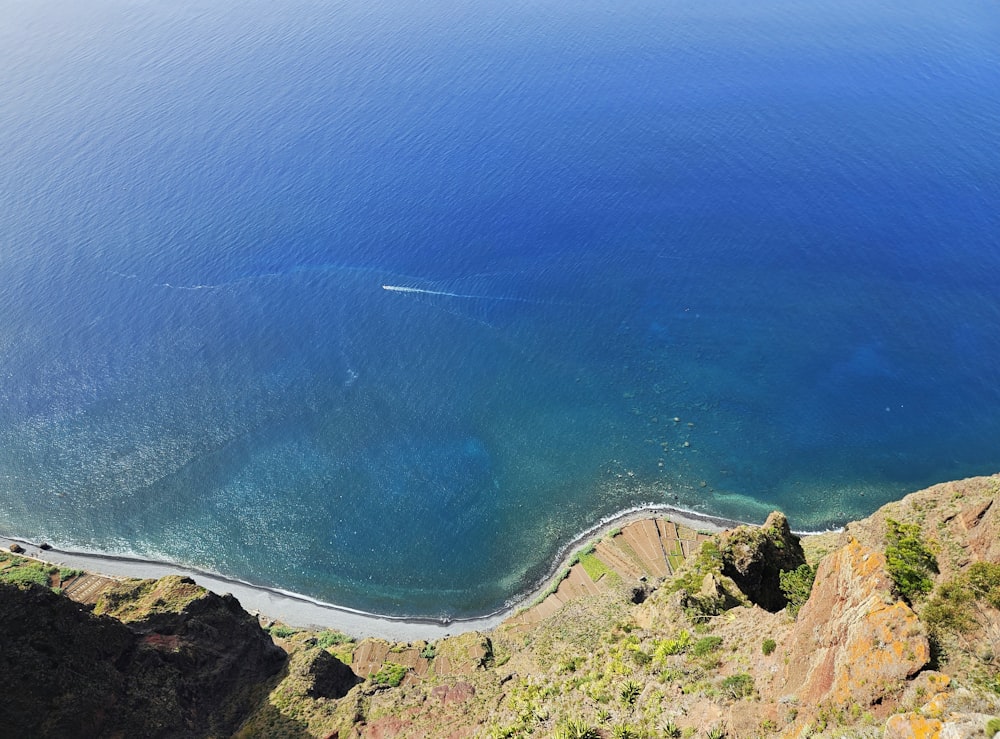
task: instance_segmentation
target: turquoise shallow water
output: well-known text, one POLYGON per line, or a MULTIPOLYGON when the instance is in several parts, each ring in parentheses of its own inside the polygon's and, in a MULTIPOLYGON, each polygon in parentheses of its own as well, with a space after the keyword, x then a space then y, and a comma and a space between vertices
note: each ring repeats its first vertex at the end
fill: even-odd
POLYGON ((800 529, 833 527, 903 493, 945 479, 997 471, 1000 373, 1000 216, 1000 11, 990 3, 682 4, 678 3, 362 4, 349 2, 244 5, 0 4, 0 162, 0 530, 79 547, 168 559, 358 608, 394 614, 465 615, 490 611, 536 580, 563 542, 607 513, 655 501, 752 521, 782 507, 800 529))

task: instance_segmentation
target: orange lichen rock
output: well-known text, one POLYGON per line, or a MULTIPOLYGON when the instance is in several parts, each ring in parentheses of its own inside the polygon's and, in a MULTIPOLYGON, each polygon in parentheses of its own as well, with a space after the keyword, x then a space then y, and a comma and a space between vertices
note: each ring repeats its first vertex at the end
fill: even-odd
POLYGON ((900 714, 890 717, 886 723, 883 735, 884 739, 939 739, 943 725, 940 720, 926 717, 918 713, 912 713, 900 714))
POLYGON ((920 673, 908 684, 901 701, 901 705, 915 705, 922 696, 933 695, 944 691, 951 685, 951 676, 934 670, 925 670, 920 673))
POLYGON ((884 555, 853 541, 827 556, 820 564, 811 596, 800 612, 791 637, 789 651, 791 658, 785 673, 785 692, 795 694, 801 703, 812 705, 827 703, 843 706, 855 705, 868 706, 901 689, 905 680, 920 671, 929 661, 930 651, 927 637, 915 613, 904 603, 895 599, 891 582, 885 570, 884 555))

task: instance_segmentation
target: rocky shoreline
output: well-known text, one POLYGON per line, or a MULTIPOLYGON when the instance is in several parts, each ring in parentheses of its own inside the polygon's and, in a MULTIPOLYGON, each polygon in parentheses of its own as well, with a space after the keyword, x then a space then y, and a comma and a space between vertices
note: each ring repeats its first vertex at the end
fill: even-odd
MULTIPOLYGON (((544 590, 508 611, 483 619, 445 624, 325 609, 304 628, 273 621, 284 608, 315 606, 306 599, 195 573, 205 585, 271 600, 267 618, 246 613, 233 595, 218 595, 185 576, 113 580, 6 555, 0 557, 0 628, 7 700, 0 707, 0 724, 34 737, 152 735, 166 727, 185 727, 168 735, 379 739, 436 736, 458 739, 477 737, 757 737, 911 739, 915 736, 1000 739, 1000 631, 1000 475, 944 483, 906 496, 839 530, 801 539, 778 511, 761 525, 724 527, 717 520, 680 516, 659 508, 631 510, 603 521, 565 547, 544 590), (353 615, 360 640, 338 631, 353 615)), ((133 568, 132 575, 176 574, 178 567, 89 555, 90 570, 133 568)), ((23 543, 24 553, 68 564, 66 553, 23 543)))
POLYGON ((562 547, 547 574, 532 587, 511 599, 507 606, 492 613, 470 618, 443 619, 376 614, 329 603, 301 594, 251 583, 202 570, 153 560, 110 554, 69 550, 13 537, 0 536, 0 546, 7 550, 14 543, 24 549, 21 555, 59 566, 76 568, 115 578, 159 578, 174 574, 189 577, 203 587, 218 594, 231 593, 247 610, 264 618, 303 628, 334 629, 355 637, 371 636, 396 641, 431 640, 467 632, 491 630, 551 589, 581 547, 615 529, 646 518, 661 517, 688 528, 716 533, 741 524, 736 521, 666 505, 651 504, 630 508, 604 518, 562 547))

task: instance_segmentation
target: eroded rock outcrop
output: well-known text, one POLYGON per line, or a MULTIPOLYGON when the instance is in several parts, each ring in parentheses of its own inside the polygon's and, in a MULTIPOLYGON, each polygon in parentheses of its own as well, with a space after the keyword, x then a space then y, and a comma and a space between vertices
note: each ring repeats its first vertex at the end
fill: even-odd
POLYGON ((265 692, 268 680, 284 665, 285 656, 232 596, 218 596, 176 576, 158 581, 135 581, 123 584, 104 607, 106 611, 128 610, 125 620, 91 613, 83 606, 42 587, 19 588, 0 583, 0 631, 3 635, 0 666, 5 675, 18 677, 5 684, 5 700, 0 703, 0 723, 8 733, 34 737, 163 736, 230 735, 265 692))
POLYGON ((801 610, 789 641, 790 659, 785 672, 784 692, 806 706, 827 703, 839 706, 870 706, 881 701, 924 667, 930 659, 929 643, 923 627, 911 608, 894 597, 892 583, 885 571, 885 557, 854 540, 821 561, 810 598, 801 610))
POLYGON ((941 581, 954 577, 971 563, 979 561, 1000 562, 1000 483, 1000 474, 943 483, 910 494, 899 500, 887 504, 868 517, 846 524, 844 538, 855 538, 867 546, 880 549, 884 544, 888 519, 915 523, 921 527, 923 536, 936 551, 941 581))
POLYGON ((741 526, 720 536, 719 546, 723 562, 722 570, 753 603, 771 612, 779 611, 787 605, 787 600, 780 588, 779 576, 781 571, 792 571, 807 562, 798 537, 792 534, 786 517, 781 512, 772 512, 762 527, 741 526))
POLYGON ((314 647, 301 651, 292 657, 289 668, 289 673, 299 678, 303 682, 302 692, 311 698, 325 698, 338 699, 343 697, 362 680, 345 664, 322 648, 314 647))
POLYGON ((929 699, 916 710, 893 715, 886 722, 882 739, 976 739, 1000 735, 1000 721, 993 715, 971 710, 978 703, 965 689, 951 690, 948 677, 939 673, 931 673, 933 678, 930 686, 941 689, 931 694, 929 699))

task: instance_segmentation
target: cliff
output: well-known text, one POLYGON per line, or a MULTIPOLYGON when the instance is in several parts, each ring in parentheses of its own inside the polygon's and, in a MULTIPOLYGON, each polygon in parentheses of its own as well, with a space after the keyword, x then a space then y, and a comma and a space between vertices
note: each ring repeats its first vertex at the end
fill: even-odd
POLYGON ((40 586, 0 588, 5 694, 0 724, 25 736, 512 737, 525 736, 592 737, 984 737, 1000 729, 1000 476, 952 482, 912 494, 837 532, 799 540, 779 513, 760 527, 741 527, 713 537, 657 518, 630 523, 583 548, 547 594, 488 634, 470 633, 429 643, 404 644, 270 625, 267 633, 228 596, 215 596, 180 578, 122 583, 105 592, 91 611, 40 586))
POLYGON ((282 669, 286 656, 232 597, 213 594, 180 577, 169 577, 158 581, 126 582, 107 592, 93 611, 36 583, 24 588, 0 582, 0 668, 4 677, 4 697, 0 704, 0 725, 7 736, 60 737, 121 737, 226 736, 232 733, 267 693, 268 680, 282 669))

